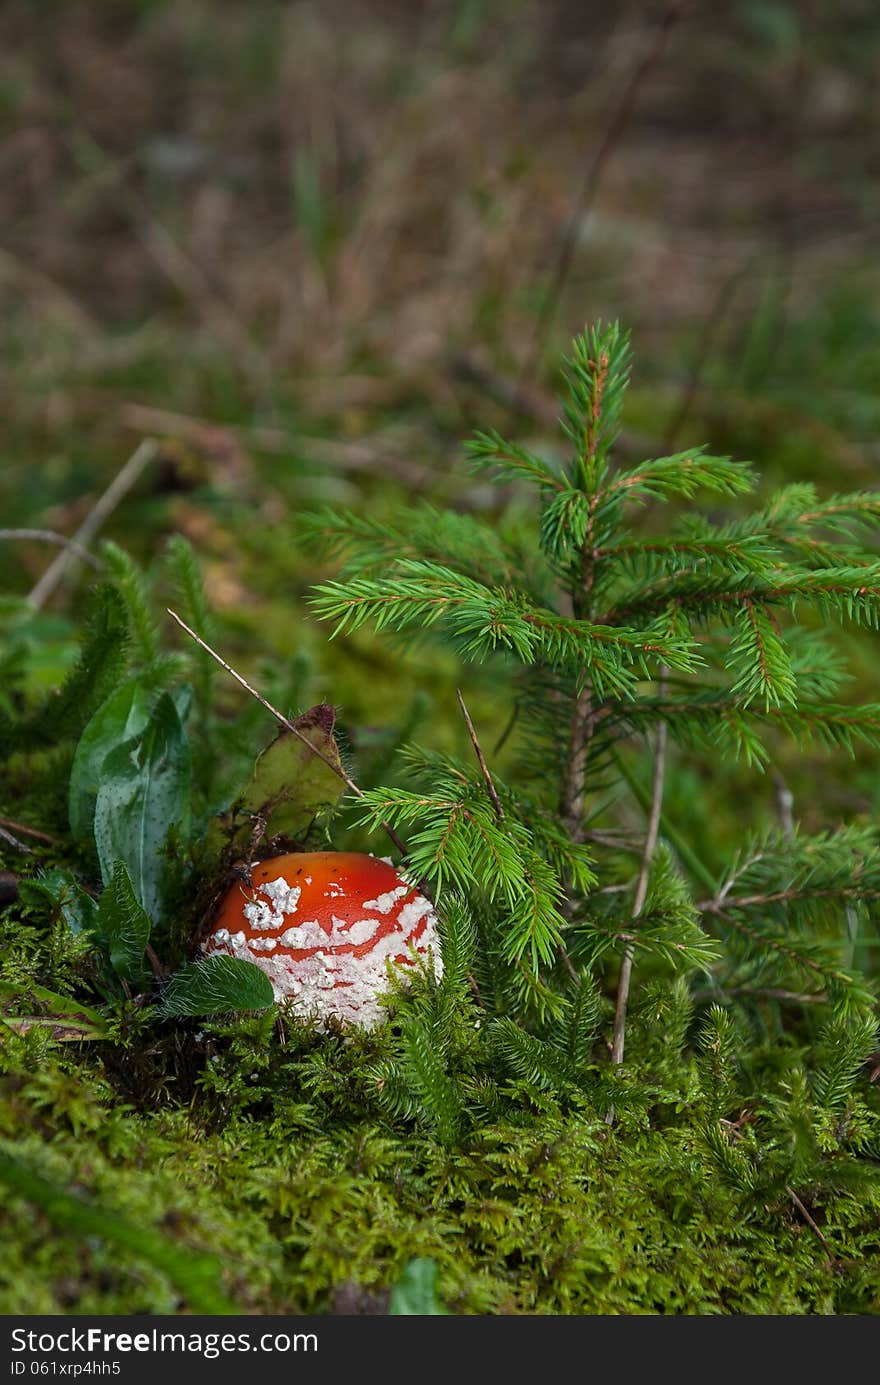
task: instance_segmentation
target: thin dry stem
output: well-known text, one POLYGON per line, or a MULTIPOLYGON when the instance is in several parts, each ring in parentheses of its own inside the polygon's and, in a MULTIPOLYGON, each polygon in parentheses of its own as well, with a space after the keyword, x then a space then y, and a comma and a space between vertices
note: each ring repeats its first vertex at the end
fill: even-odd
POLYGON ((826 1237, 801 1199, 791 1186, 787 1184, 786 1191, 827 1252, 831 1265, 836 1266, 840 1264, 839 1260, 826 1237))
MULTIPOLYGON (((666 725, 662 722, 658 725, 650 811, 640 870, 636 886, 632 917, 635 921, 641 914, 647 894, 651 862, 655 851, 658 838, 661 818, 666 756, 666 725)), ((612 1061, 618 1066, 623 1062, 626 1019, 633 963, 633 948, 630 944, 625 951, 617 991, 612 1057, 612 1061)))
POLYGON ((776 801, 777 813, 783 834, 788 841, 792 841, 795 835, 795 826, 793 813, 794 803, 794 798, 792 793, 781 773, 778 769, 773 769, 773 778, 776 795, 776 801))
POLYGON ((561 797, 561 816, 572 840, 580 843, 584 840, 583 815, 586 784, 586 768, 594 727, 593 701, 590 689, 586 688, 576 696, 572 712, 569 731, 569 753, 561 797))
POLYGON ((161 962, 151 944, 147 942, 145 952, 152 971, 157 980, 164 982, 168 976, 168 969, 161 962))
POLYGON ((78 559, 76 549, 88 547, 108 517, 137 482, 145 469, 158 455, 158 445, 154 439, 144 439, 128 459, 89 512, 72 538, 35 585, 28 597, 29 604, 36 609, 41 609, 78 559))
POLYGON ((714 1000, 745 996, 758 1000, 768 1000, 801 1005, 827 1003, 828 997, 827 992, 796 992, 784 988, 770 987, 758 987, 744 985, 731 987, 708 987, 692 991, 692 997, 695 1002, 709 999, 714 1000))
MULTIPOLYGON (((185 623, 179 615, 167 607, 167 612, 177 624, 281 724, 307 747, 309 751, 323 761, 345 784, 356 797, 363 798, 364 794, 358 785, 344 770, 300 732, 297 727, 264 697, 216 651, 185 623)), ((383 821, 381 826, 397 849, 406 857, 407 853, 406 845, 391 826, 383 821)))
POLYGON ((4 840, 9 845, 25 854, 31 854, 32 849, 24 843, 20 841, 9 831, 0 824, 0 839, 4 840))
POLYGON ((487 789, 491 801, 498 821, 503 822, 505 815, 504 810, 497 792, 487 763, 484 756, 471 718, 465 703, 460 689, 456 689, 457 698, 487 789))
POLYGON ((77 557, 97 570, 101 570, 103 566, 102 561, 75 540, 54 531, 36 528, 1 528, 0 533, 0 541, 32 541, 45 543, 68 549, 77 557))

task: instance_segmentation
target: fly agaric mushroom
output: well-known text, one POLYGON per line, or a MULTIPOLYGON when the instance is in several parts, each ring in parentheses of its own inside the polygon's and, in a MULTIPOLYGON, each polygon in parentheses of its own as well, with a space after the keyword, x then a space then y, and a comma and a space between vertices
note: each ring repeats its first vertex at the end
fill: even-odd
POLYGON ((389 989, 387 963, 410 968, 422 957, 430 958, 436 976, 443 974, 436 920, 430 901, 403 879, 388 861, 359 853, 324 851, 279 855, 253 866, 250 883, 236 880, 223 897, 203 949, 205 955, 224 953, 253 962, 271 979, 277 1001, 289 1001, 294 1013, 323 1027, 331 1017, 371 1029, 385 1016, 378 998, 389 989))

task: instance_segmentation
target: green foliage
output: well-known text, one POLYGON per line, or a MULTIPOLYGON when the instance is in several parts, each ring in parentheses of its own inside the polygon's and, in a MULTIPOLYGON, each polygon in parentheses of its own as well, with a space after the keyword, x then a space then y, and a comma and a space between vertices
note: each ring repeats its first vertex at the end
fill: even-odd
POLYGON ((164 1017, 203 1016, 241 1010, 261 1010, 272 1004, 273 998, 272 986, 264 972, 248 961, 224 955, 215 955, 196 963, 171 976, 163 996, 161 1008, 164 1017))
POLYGON ((408 835, 413 868, 442 894, 447 889, 507 910, 500 952, 518 972, 519 993, 541 1014, 548 1005, 543 975, 563 948, 592 968, 632 950, 639 963, 751 977, 781 987, 820 977, 833 1004, 843 1011, 864 1005, 868 991, 839 955, 841 909, 872 898, 873 839, 851 886, 852 839, 848 829, 829 836, 824 854, 813 844, 811 871, 822 859, 830 874, 809 887, 762 884, 748 904, 727 899, 725 888, 699 908, 692 887, 693 854, 661 813, 661 837, 636 925, 622 861, 595 851, 586 876, 574 860, 603 811, 594 803, 622 746, 663 724, 680 748, 707 748, 763 766, 780 735, 846 749, 880 744, 876 707, 848 707, 835 698, 846 671, 823 626, 842 621, 875 627, 880 613, 879 565, 862 543, 880 520, 880 501, 868 491, 819 501, 812 487, 788 487, 741 520, 722 508, 757 486, 753 469, 698 448, 618 469, 612 455, 630 370, 629 339, 616 325, 592 328, 576 341, 566 366, 563 429, 573 455, 553 464, 493 433, 480 433, 469 450, 473 465, 533 490, 536 510, 531 564, 486 566, 511 547, 503 528, 470 518, 466 526, 434 527, 430 549, 392 545, 424 523, 420 513, 376 526, 342 517, 326 529, 343 561, 340 576, 319 586, 314 605, 341 632, 363 627, 432 637, 505 673, 517 666, 518 710, 530 786, 497 784, 505 815, 499 815, 476 769, 411 753, 407 765, 416 782, 368 792, 361 821, 374 829, 384 819, 408 835), (668 536, 641 535, 636 514, 653 500, 678 506, 668 536), (718 501, 711 518, 683 505, 705 491, 718 501))
POLYGON ((144 953, 150 936, 151 926, 150 917, 136 896, 126 865, 122 860, 116 860, 111 877, 100 898, 96 913, 93 931, 96 939, 106 951, 111 967, 119 977, 135 982, 142 981, 144 953))
POLYGON ((408 1264, 392 1289, 388 1311, 390 1315, 440 1315, 446 1312, 438 1298, 436 1286, 437 1268, 434 1262, 426 1257, 417 1257, 408 1264))
MULTIPOLYGON (((90 1050, 93 1066, 41 1034, 13 1035, 4 1047, 0 1085, 0 1133, 14 1133, 18 1163, 61 1190, 77 1180, 76 1204, 87 1214, 94 1208, 161 1241, 182 1260, 197 1253, 221 1268, 214 1288, 244 1311, 326 1311, 346 1281, 374 1291, 397 1286, 413 1258, 434 1260, 436 1300, 457 1313, 876 1313, 880 1308, 876 1246, 880 1192, 862 1153, 880 1133, 876 1092, 862 1072, 848 1068, 831 1111, 818 1092, 824 1061, 786 1038, 746 1043, 710 1008, 691 1033, 684 996, 662 985, 634 1011, 628 1079, 612 1089, 618 1121, 610 1130, 604 1120, 612 1091, 601 1043, 578 1066, 578 1085, 547 1070, 548 1054, 565 1063, 570 1013, 539 1035, 537 1083, 522 1079, 504 1055, 511 1026, 469 1026, 437 1051, 463 1116, 451 1148, 420 1109, 392 1115, 388 1074, 406 1069, 413 1019, 425 1030, 437 999, 427 983, 397 1000, 397 1019, 371 1036, 316 1035, 301 1024, 276 1025, 274 1012, 169 1032, 160 1064, 155 1034, 150 1058, 118 1042, 90 1050), (820 1228, 824 1245, 792 1199, 795 1193, 820 1228), (154 1099, 172 1072, 180 1092, 154 1099)), ((0 1202, 8 1252, 0 1269, 0 1303, 6 1311, 58 1306, 75 1283, 78 1305, 91 1311, 174 1311, 193 1304, 189 1290, 139 1245, 71 1220, 60 1235, 32 1213, 40 1190, 19 1188, 0 1202)))
POLYGON ((515 963, 527 956, 534 966, 552 961, 565 923, 558 909, 563 887, 553 864, 536 850, 526 822, 513 816, 515 800, 501 784, 512 811, 500 825, 480 779, 457 761, 431 757, 421 766, 427 787, 416 790, 370 790, 364 795, 361 823, 375 828, 383 821, 408 832, 408 853, 412 872, 440 889, 451 883, 470 892, 480 891, 491 904, 504 911, 509 923, 504 952, 515 963))
POLYGON ((143 731, 117 747, 103 760, 94 816, 95 840, 105 885, 111 878, 117 860, 126 864, 137 898, 152 920, 159 921, 169 903, 175 868, 168 846, 169 833, 174 829, 179 837, 187 834, 189 815, 189 750, 185 731, 173 698, 167 692, 161 695, 143 731))
POLYGON ((115 691, 99 708, 86 727, 78 742, 71 769, 68 792, 70 828, 77 839, 89 838, 93 828, 96 799, 105 761, 110 753, 122 744, 139 736, 145 730, 148 720, 147 704, 143 687, 138 680, 130 679, 115 691))
POLYGON ((19 717, 0 712, 0 753, 31 750, 51 746, 76 736, 95 709, 113 689, 125 664, 128 635, 128 622, 124 603, 114 588, 106 584, 96 588, 92 595, 85 637, 76 662, 60 686, 42 704, 19 717))
POLYGON ((114 581, 127 610, 132 634, 133 651, 142 665, 149 666, 155 662, 159 653, 159 634, 151 609, 151 601, 145 577, 130 556, 116 544, 106 541, 101 545, 101 555, 114 581))
MULTIPOLYGON (((169 573, 175 589, 175 599, 185 622, 203 639, 210 643, 214 633, 214 625, 204 588, 203 579, 196 556, 189 542, 181 535, 173 535, 168 544, 167 559, 169 573)), ((209 726, 217 664, 200 646, 195 646, 192 657, 195 664, 192 679, 197 709, 207 730, 209 726)))
MULTIPOLYGON (((385 726, 334 730, 335 710, 322 702, 294 722, 314 750, 285 732, 261 750, 258 706, 233 719, 205 652, 169 655, 159 634, 157 581, 170 586, 189 626, 218 643, 194 553, 182 540, 146 572, 112 545, 78 664, 70 640, 58 692, 47 698, 13 647, 0 734, 19 738, 3 774, 66 801, 73 839, 43 844, 2 927, 0 1138, 26 1131, 0 1203, 17 1259, 0 1270, 0 1305, 57 1311, 67 1276, 78 1311, 224 1311, 325 1311, 343 1283, 390 1294, 393 1312, 878 1312, 878 1109, 875 903, 880 891, 880 844, 868 821, 823 827, 818 803, 808 826, 757 831, 734 855, 714 836, 704 771, 774 765, 786 740, 833 750, 880 746, 879 709, 843 701, 855 634, 880 616, 880 569, 871 550, 880 504, 868 491, 824 501, 802 484, 736 509, 759 484, 752 468, 695 449, 621 468, 613 455, 631 366, 627 336, 613 325, 579 337, 565 366, 562 458, 548 461, 487 431, 471 445, 471 464, 513 488, 510 519, 421 506, 378 519, 324 510, 306 527, 341 566, 316 592, 316 608, 346 636, 370 626, 395 638, 397 670, 419 640, 449 669, 465 658, 499 732, 494 750, 479 707, 480 754, 408 745, 387 764, 417 704, 385 726), (282 1005, 261 969, 230 956, 188 961, 235 858, 331 842, 373 851, 386 828, 405 839, 405 868, 437 901, 444 971, 417 969, 391 985, 381 1027, 320 1032, 282 1005), (162 1251, 166 1229, 183 1250, 213 1257, 201 1290, 162 1251), (84 1221, 60 1198, 55 1235, 31 1211, 77 1180, 84 1221), (364 794, 341 796, 343 759, 364 794), (104 1215, 137 1235, 99 1230, 104 1215)), ((296 671, 273 675, 272 699, 289 708, 312 656, 297 654, 296 671)))
POLYGON ((192 1310, 212 1314, 237 1312, 235 1305, 225 1298, 219 1287, 220 1266, 213 1257, 185 1253, 155 1233, 131 1224, 124 1219, 103 1209, 89 1205, 35 1173, 10 1155, 0 1152, 0 1183, 35 1205, 56 1225, 73 1231, 82 1237, 99 1237, 146 1260, 162 1271, 181 1292, 192 1310))
POLYGON ((635 929, 625 901, 616 893, 598 897, 595 916, 578 923, 573 931, 572 954, 592 967, 613 947, 626 943, 638 950, 644 950, 666 960, 672 967, 707 970, 719 958, 718 946, 703 930, 698 909, 668 847, 663 843, 651 863, 646 899, 635 929))
POLYGON ((257 838, 283 836, 295 838, 304 834, 318 815, 326 812, 336 804, 345 788, 342 764, 333 735, 335 710, 326 704, 311 709, 293 722, 299 736, 283 728, 275 739, 257 758, 251 781, 243 797, 241 808, 255 823, 257 838))

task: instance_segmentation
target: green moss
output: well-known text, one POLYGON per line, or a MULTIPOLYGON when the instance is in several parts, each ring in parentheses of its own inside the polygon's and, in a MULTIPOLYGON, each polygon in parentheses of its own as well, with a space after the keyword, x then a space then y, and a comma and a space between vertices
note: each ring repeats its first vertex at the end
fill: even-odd
MULTIPOLYGON (((415 1255, 436 1261, 441 1299, 456 1313, 872 1313, 880 1309, 880 1187, 856 1152, 878 1129, 865 1082, 819 1150, 819 1120, 804 1093, 810 1077, 794 1044, 749 1075, 738 1074, 720 1121, 708 1118, 705 1065, 691 1049, 661 1038, 670 1031, 668 1006, 646 1005, 633 1028, 635 1069, 618 1093, 618 1121, 610 1128, 604 1120, 605 1091, 566 1097, 516 1084, 496 1061, 497 1084, 490 1081, 490 1044, 478 1031, 452 1064, 452 1079, 466 1096, 467 1128, 455 1143, 442 1144, 430 1135, 424 1115, 389 1117, 381 1088, 381 1065, 400 1062, 408 1012, 418 995, 372 1037, 315 1036, 266 1015, 195 1032, 167 1031, 147 1051, 139 1044, 62 1046, 37 1033, 5 1039, 0 1104, 0 1149, 85 1202, 162 1236, 175 1249, 215 1257, 225 1295, 243 1312, 325 1312, 346 1280, 371 1289, 389 1287, 415 1255), (764 1085, 760 1102, 748 1092, 757 1077, 764 1085), (479 1119, 490 1103, 499 1115, 479 1119)), ((151 1260, 106 1237, 76 1235, 8 1187, 0 1196, 4 1256, 0 1271, 0 1312, 176 1312, 188 1301, 151 1260)))

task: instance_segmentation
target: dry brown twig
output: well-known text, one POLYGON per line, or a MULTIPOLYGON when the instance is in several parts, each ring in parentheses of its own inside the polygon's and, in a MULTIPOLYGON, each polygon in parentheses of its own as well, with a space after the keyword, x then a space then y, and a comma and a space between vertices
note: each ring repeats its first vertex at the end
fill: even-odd
POLYGON ((491 801, 498 821, 502 822, 505 816, 504 811, 483 753, 472 721, 465 703, 460 689, 456 689, 457 698, 475 753, 491 801))
POLYGON ((428 489, 436 478, 436 473, 428 467, 404 457, 393 456, 380 446, 364 442, 314 437, 267 425, 257 425, 246 429, 127 400, 119 407, 119 417, 124 426, 139 431, 146 429, 168 436, 182 439, 198 449, 234 448, 243 452, 250 446, 260 451, 288 455, 295 450, 304 461, 317 463, 322 467, 355 474, 375 470, 391 477, 402 485, 416 491, 428 489))
POLYGON ((10 818, 0 815, 0 827, 19 833, 49 845, 55 844, 59 839, 39 829, 34 828, 10 818))
POLYGON ((692 992, 692 997, 695 1002, 706 1000, 720 1000, 742 996, 746 996, 756 1000, 768 1000, 801 1005, 827 1003, 828 997, 826 992, 795 992, 787 989, 775 987, 758 987, 742 985, 730 987, 719 987, 715 986, 698 989, 692 992))
MULTIPOLYGON (((646 898, 651 864, 659 834, 665 769, 666 725, 662 721, 658 727, 650 812, 633 907, 632 916, 634 923, 640 915, 646 898)), ((617 988, 613 1038, 611 1046, 611 1059, 619 1071, 623 1061, 627 1012, 633 965, 635 934, 626 946, 617 988)), ((612 1105, 604 1118, 607 1125, 614 1125, 615 1111, 612 1105)))
POLYGON ((0 838, 13 848, 20 851, 25 854, 31 854, 32 849, 24 843, 20 841, 9 831, 0 824, 0 838))
POLYGON ((841 1263, 824 1234, 801 1199, 789 1184, 786 1191, 827 1252, 831 1268, 837 1268, 841 1263))

